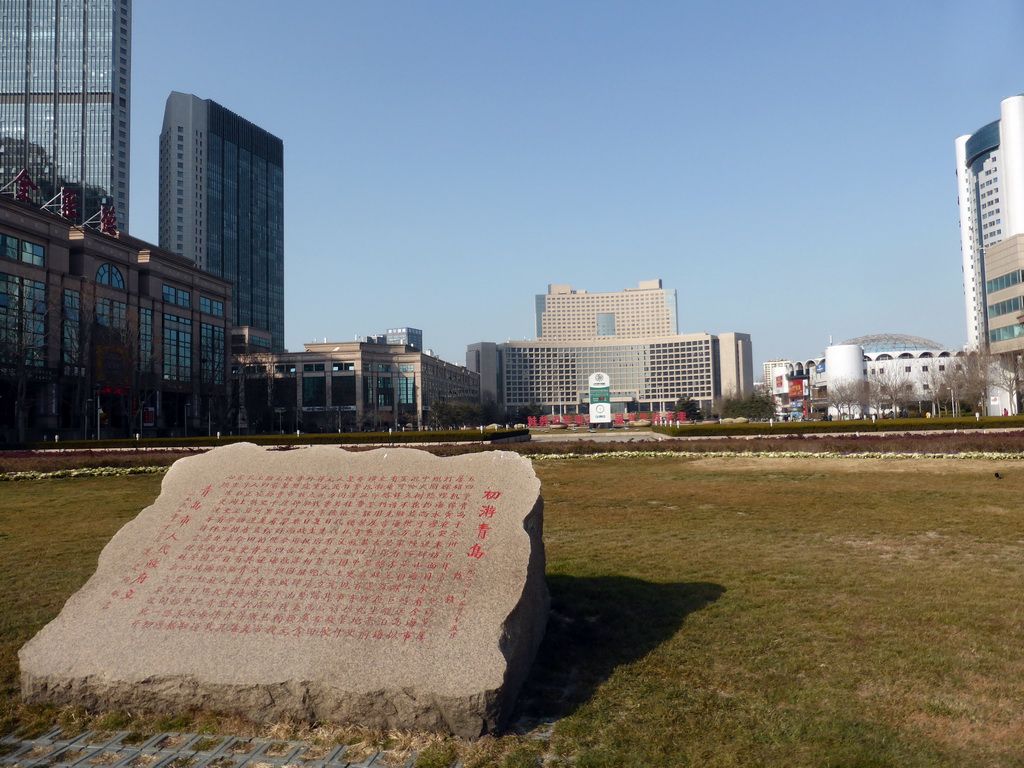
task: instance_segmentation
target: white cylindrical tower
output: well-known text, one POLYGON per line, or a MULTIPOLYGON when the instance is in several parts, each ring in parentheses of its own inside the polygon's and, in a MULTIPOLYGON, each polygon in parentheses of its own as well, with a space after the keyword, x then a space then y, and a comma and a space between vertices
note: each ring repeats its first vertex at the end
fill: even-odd
POLYGON ((830 385, 841 381, 854 382, 861 382, 865 380, 864 372, 864 353, 862 347, 856 344, 833 345, 825 349, 826 374, 830 385))
POLYGON ((983 311, 983 293, 981 283, 981 259, 978 251, 979 235, 975 230, 974 207, 974 176, 967 164, 967 143, 971 137, 965 134, 957 138, 955 143, 960 221, 960 231, 963 281, 968 347, 974 349, 981 348, 984 322, 983 311))

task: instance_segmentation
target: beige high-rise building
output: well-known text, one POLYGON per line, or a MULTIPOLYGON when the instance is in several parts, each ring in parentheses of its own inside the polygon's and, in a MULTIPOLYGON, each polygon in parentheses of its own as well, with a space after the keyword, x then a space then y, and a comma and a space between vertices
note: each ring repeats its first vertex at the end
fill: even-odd
POLYGON ((548 285, 548 294, 536 295, 536 332, 538 341, 585 341, 618 338, 646 338, 676 335, 678 331, 676 289, 663 289, 661 279, 640 282, 637 287, 614 293, 591 293, 575 290, 569 285, 548 285))

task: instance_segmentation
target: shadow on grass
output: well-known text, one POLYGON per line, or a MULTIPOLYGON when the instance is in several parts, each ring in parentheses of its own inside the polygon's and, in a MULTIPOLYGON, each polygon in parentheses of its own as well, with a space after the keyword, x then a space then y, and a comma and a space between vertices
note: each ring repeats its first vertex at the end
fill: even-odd
POLYGON ((512 721, 528 726, 532 722, 558 719, 572 714, 616 668, 643 657, 675 634, 688 616, 718 599, 725 591, 725 587, 711 583, 654 583, 627 577, 577 577, 548 575, 552 604, 547 629, 535 662, 523 686, 512 721))

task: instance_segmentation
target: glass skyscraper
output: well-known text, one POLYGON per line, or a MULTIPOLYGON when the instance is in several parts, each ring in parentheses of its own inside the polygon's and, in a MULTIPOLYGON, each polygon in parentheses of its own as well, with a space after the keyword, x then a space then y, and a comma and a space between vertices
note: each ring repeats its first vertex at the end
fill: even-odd
POLYGON ((233 326, 249 326, 270 333, 273 351, 284 350, 283 160, 283 144, 280 139, 211 100, 173 91, 167 100, 160 142, 159 246, 194 260, 201 268, 233 282, 233 326))
POLYGON ((63 186, 77 192, 77 222, 96 216, 102 205, 116 207, 118 229, 127 230, 129 191, 131 0, 0 0, 0 187, 7 185, 24 170, 37 187, 32 198, 42 204, 57 196, 63 186))

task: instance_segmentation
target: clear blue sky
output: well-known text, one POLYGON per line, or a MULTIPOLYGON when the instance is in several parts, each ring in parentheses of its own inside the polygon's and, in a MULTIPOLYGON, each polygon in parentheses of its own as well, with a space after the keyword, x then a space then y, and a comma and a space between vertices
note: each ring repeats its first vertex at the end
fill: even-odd
POLYGON ((999 100, 1024 91, 1024 5, 1016 0, 861 2, 593 0, 314 0, 303 3, 178 0, 134 3, 131 234, 157 241, 158 139, 166 97, 172 89, 212 99, 282 138, 285 148, 286 344, 294 351, 316 338, 340 341, 405 325, 423 328, 425 344, 445 359, 463 363, 466 343, 533 338, 533 297, 555 282, 594 292, 618 290, 655 277, 679 291, 680 332, 750 332, 756 364, 773 357, 803 358, 820 354, 829 341, 882 332, 915 333, 958 348, 965 340, 953 139, 999 117, 999 100))

